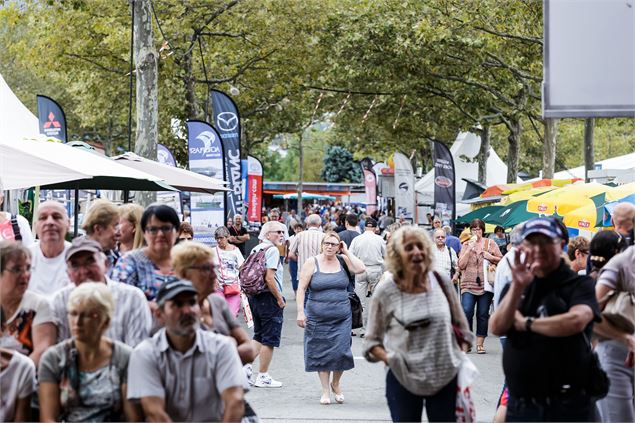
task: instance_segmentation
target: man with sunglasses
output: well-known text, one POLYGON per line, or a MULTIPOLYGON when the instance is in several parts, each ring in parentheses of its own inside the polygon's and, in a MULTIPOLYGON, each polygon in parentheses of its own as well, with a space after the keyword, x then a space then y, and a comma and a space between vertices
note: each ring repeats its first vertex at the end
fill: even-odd
POLYGON ((561 223, 550 217, 538 217, 525 222, 522 234, 523 241, 511 265, 512 281, 501 293, 502 299, 490 321, 492 333, 500 336, 508 335, 503 354, 503 366, 509 390, 509 397, 506 421, 594 421, 597 380, 596 364, 589 341, 592 330, 593 322, 601 319, 592 279, 574 273, 561 257, 568 238, 566 230, 561 223))
MULTIPOLYGON (((272 359, 274 348, 280 346, 280 342, 283 320, 283 312, 286 302, 282 294, 283 265, 280 261, 277 247, 283 242, 285 231, 284 225, 276 221, 269 221, 262 226, 259 238, 262 242, 252 249, 251 254, 265 249, 266 271, 264 276, 266 285, 265 291, 253 296, 248 297, 250 308, 253 316, 254 326, 254 333, 253 340, 259 360, 259 373, 254 382, 254 386, 260 388, 278 388, 282 386, 281 382, 275 380, 269 375, 268 370, 272 359)), ((251 374, 251 368, 247 368, 247 373, 251 374)))

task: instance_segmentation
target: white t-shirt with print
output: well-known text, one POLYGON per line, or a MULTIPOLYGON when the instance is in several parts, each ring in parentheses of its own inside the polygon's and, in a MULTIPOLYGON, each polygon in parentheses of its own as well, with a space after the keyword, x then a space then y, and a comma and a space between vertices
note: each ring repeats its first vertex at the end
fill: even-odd
POLYGON ((244 258, 238 248, 235 248, 231 250, 223 250, 217 247, 216 250, 216 271, 220 286, 238 283, 239 276, 239 269, 244 261, 244 258))
POLYGON ((53 258, 48 258, 44 256, 40 248, 39 243, 33 245, 29 248, 32 254, 32 271, 28 290, 45 295, 50 295, 63 288, 71 283, 67 271, 67 267, 65 259, 66 252, 71 244, 65 241, 63 253, 53 258))
MULTIPOLYGON (((17 222, 22 240, 22 244, 26 247, 31 246, 34 242, 34 238, 30 227, 27 219, 22 216, 16 215, 17 222)), ((4 219, 2 223, 0 223, 0 240, 7 239, 14 239, 14 235, 13 228, 11 222, 11 213, 5 212, 1 212, 3 215, 4 219), (7 232, 5 235, 5 229, 7 232)))
POLYGON ((26 291, 18 308, 14 314, 8 318, 0 335, 0 346, 10 349, 18 351, 28 356, 32 351, 33 345, 25 345, 19 339, 29 339, 32 344, 32 328, 40 324, 49 322, 56 323, 49 301, 41 295, 26 291))

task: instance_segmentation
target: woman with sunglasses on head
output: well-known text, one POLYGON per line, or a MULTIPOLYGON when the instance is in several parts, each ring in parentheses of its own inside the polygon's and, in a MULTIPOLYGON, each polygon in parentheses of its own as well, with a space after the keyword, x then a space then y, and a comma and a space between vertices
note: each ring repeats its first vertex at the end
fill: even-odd
POLYGON ((366 359, 372 362, 383 361, 389 368, 386 378, 386 396, 393 421, 398 422, 422 421, 422 412, 425 405, 428 422, 456 421, 455 412, 457 388, 457 375, 462 359, 462 349, 472 343, 473 336, 469 331, 457 294, 448 278, 433 272, 433 247, 426 230, 413 226, 404 226, 393 233, 387 246, 386 266, 387 270, 384 281, 378 285, 371 298, 367 329, 363 349, 366 359), (454 332, 453 325, 462 333, 464 345, 459 346, 454 332))
POLYGON ((306 305, 306 315, 303 307, 298 306, 297 325, 305 329, 304 339, 305 371, 310 372, 317 371, 322 387, 322 396, 319 404, 331 404, 330 395, 332 389, 337 403, 344 403, 344 398, 340 383, 344 371, 352 369, 354 364, 351 348, 352 314, 348 293, 349 283, 349 273, 361 273, 365 271, 364 263, 351 253, 336 232, 327 232, 322 239, 320 254, 307 260, 302 267, 297 294, 297 305, 304 304, 306 290, 310 288, 306 305))
POLYGON ((494 296, 494 279, 492 275, 497 264, 501 259, 502 255, 496 243, 492 240, 484 237, 485 229, 485 223, 479 219, 473 219, 470 223, 471 239, 463 245, 460 252, 458 266, 461 273, 460 285, 461 301, 470 330, 472 330, 474 314, 476 308, 476 350, 478 354, 485 354, 484 340, 487 336, 490 307, 494 296))
POLYGON ((151 309, 154 310, 155 306, 154 299, 161 283, 160 279, 154 278, 157 274, 162 275, 173 274, 170 252, 175 243, 180 226, 180 220, 175 210, 167 205, 153 204, 148 207, 142 215, 140 224, 146 243, 146 247, 131 251, 121 257, 111 272, 111 279, 136 286, 142 290, 151 304, 151 309))
POLYGON ((68 320, 72 338, 49 348, 42 357, 38 370, 40 413, 40 422, 69 421, 74 422, 141 421, 141 414, 136 406, 127 399, 127 371, 129 359, 132 349, 123 343, 109 339, 105 335, 113 316, 115 303, 108 287, 104 283, 85 282, 73 290, 68 301, 68 320))
POLYGON ((13 241, 0 241, 0 346, 17 351, 30 357, 33 362, 37 365, 41 356, 47 348, 55 343, 57 335, 57 330, 54 316, 49 303, 43 296, 27 290, 31 273, 31 252, 20 243, 13 241))
POLYGON ((240 285, 238 272, 240 267, 244 261, 244 258, 237 246, 229 243, 230 231, 224 227, 218 227, 215 232, 215 238, 217 245, 215 248, 215 265, 219 288, 218 292, 226 301, 233 315, 237 316, 241 308, 240 285))

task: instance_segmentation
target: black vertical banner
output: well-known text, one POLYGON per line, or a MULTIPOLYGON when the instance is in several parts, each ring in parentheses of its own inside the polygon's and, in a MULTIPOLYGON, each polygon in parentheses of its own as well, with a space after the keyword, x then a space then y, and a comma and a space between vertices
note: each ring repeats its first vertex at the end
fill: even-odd
POLYGON ((435 216, 439 217, 444 224, 448 224, 454 221, 456 217, 455 182, 455 170, 453 157, 448 147, 440 141, 433 141, 434 149, 433 157, 435 173, 434 176, 434 210, 435 216))
POLYGON ((59 104, 51 98, 41 95, 37 95, 37 102, 39 121, 39 132, 49 137, 56 138, 65 143, 67 142, 67 134, 65 116, 63 110, 59 104))
POLYGON ((243 215, 242 173, 241 169, 240 140, 240 135, 241 131, 239 113, 235 103, 230 97, 221 91, 211 90, 214 126, 221 137, 224 154, 225 166, 225 179, 229 184, 230 191, 226 193, 226 219, 231 218, 238 214, 243 215))

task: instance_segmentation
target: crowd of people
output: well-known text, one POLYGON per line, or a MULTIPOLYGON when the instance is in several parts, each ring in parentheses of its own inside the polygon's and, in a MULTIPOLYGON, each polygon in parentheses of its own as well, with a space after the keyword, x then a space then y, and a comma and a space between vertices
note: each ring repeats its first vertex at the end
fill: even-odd
POLYGON ((505 381, 498 403, 496 421, 635 421, 633 401, 633 353, 635 349, 635 306, 628 309, 623 298, 635 299, 635 249, 632 245, 635 207, 621 203, 613 213, 614 231, 600 231, 591 239, 570 236, 560 220, 550 217, 533 218, 507 232, 498 226, 488 237, 485 223, 477 218, 457 234, 432 215, 428 227, 419 227, 385 212, 368 214, 359 209, 328 205, 288 212, 269 211, 254 245, 240 215, 216 229, 214 247, 197 242, 193 228, 166 205, 141 206, 96 200, 86 212, 81 226, 86 235, 67 241, 70 220, 63 205, 50 200, 40 204, 33 219, 37 241, 22 220, 2 213, 0 221, 5 227, 0 238, 0 421, 259 421, 256 411, 248 404, 246 393, 252 388, 281 388, 285 383, 269 374, 275 351, 281 345, 286 297, 294 296, 297 308, 296 324, 304 331, 304 371, 317 373, 316 402, 323 405, 345 403, 345 372, 355 367, 351 346, 353 335, 363 339, 363 354, 369 362, 383 362, 387 369, 384 391, 392 421, 421 421, 424 408, 428 421, 456 421, 459 380, 470 353, 487 354, 485 340, 489 332, 501 338, 505 381), (293 293, 283 289, 284 270, 288 268, 293 293))

